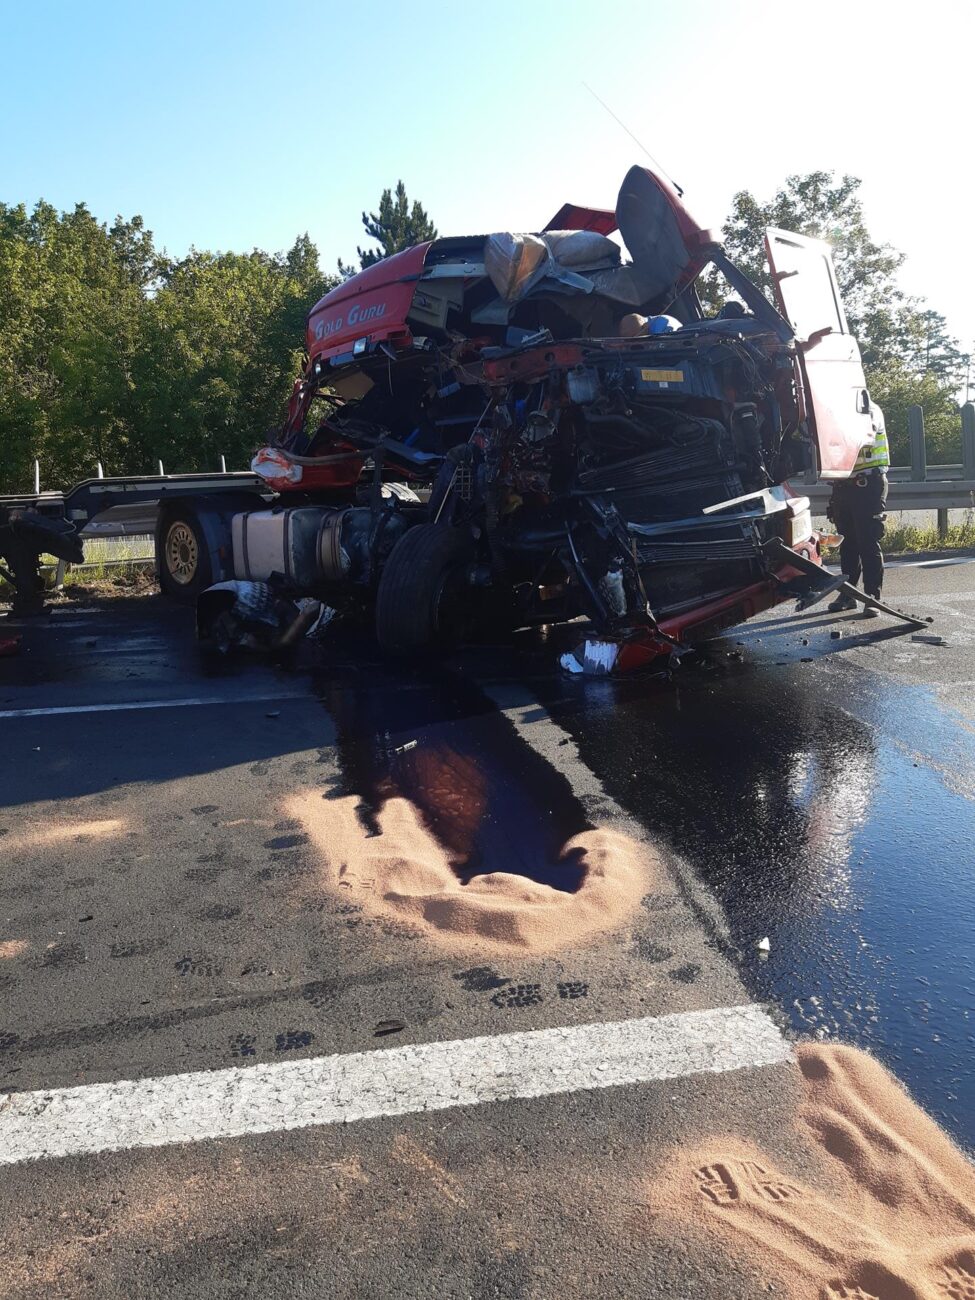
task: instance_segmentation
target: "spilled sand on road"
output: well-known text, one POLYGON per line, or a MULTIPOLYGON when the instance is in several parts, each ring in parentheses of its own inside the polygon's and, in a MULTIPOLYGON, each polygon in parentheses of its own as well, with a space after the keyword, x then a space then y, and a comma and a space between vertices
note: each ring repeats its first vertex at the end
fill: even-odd
POLYGON ((897 1080, 869 1055, 851 1047, 806 1044, 796 1050, 805 1094, 796 1127, 820 1161, 830 1191, 814 1190, 791 1171, 778 1169, 763 1151, 736 1137, 715 1138, 692 1151, 675 1149, 651 1190, 650 1208, 678 1233, 685 1229, 712 1236, 715 1232, 776 1290, 804 1300, 975 1300, 975 1169, 941 1129, 910 1098, 897 1080))
POLYGON ((513 873, 497 871, 475 876, 463 885, 451 866, 447 850, 424 824, 415 805, 402 797, 389 798, 377 814, 378 835, 370 835, 359 821, 356 798, 328 799, 315 789, 287 799, 287 816, 298 819, 321 855, 323 883, 353 899, 373 914, 409 921, 443 944, 544 953, 621 925, 630 917, 642 898, 662 877, 661 863, 648 847, 612 830, 588 830, 571 838, 562 848, 560 861, 580 861, 585 870, 579 890, 571 894, 513 873))

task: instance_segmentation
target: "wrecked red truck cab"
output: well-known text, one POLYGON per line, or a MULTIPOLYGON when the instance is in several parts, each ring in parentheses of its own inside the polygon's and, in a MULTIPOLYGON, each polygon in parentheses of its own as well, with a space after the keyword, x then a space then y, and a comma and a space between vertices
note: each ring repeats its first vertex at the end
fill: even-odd
POLYGON ((565 205, 542 232, 435 239, 384 259, 336 287, 310 310, 307 327, 307 361, 281 430, 252 466, 277 495, 271 507, 233 517, 227 578, 274 583, 338 606, 351 601, 373 605, 378 642, 389 651, 417 653, 491 629, 588 619, 592 628, 569 669, 627 668, 675 652, 809 587, 820 553, 807 499, 787 485, 815 461, 824 477, 845 475, 870 432, 868 399, 856 342, 849 333, 826 246, 780 231, 769 231, 768 255, 778 296, 776 306, 732 264, 713 235, 694 221, 674 187, 645 167, 628 172, 613 212, 565 205), (708 267, 723 281, 724 303, 708 313, 694 285, 708 267))

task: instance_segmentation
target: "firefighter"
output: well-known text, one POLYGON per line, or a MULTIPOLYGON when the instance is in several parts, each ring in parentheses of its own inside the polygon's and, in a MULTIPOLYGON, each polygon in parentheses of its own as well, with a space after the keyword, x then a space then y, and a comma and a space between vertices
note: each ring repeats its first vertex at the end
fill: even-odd
MULTIPOLYGON (((862 448, 849 478, 834 483, 828 513, 843 538, 840 549, 842 574, 851 585, 858 585, 862 572, 864 588, 868 595, 880 600, 884 569, 881 545, 886 517, 885 510, 888 488, 889 449, 883 413, 878 405, 870 402, 870 411, 874 434, 873 441, 862 448)), ((828 607, 833 613, 854 610, 858 602, 851 596, 841 593, 828 607)), ((866 606, 863 617, 877 617, 877 610, 866 606)))

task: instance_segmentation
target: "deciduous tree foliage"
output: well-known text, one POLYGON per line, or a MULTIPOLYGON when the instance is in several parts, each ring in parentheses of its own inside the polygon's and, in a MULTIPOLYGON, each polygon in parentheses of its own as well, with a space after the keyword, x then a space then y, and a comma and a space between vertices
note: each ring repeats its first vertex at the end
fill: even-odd
MULTIPOLYGON (((730 257, 772 297, 772 285, 764 254, 764 231, 769 225, 826 240, 832 247, 838 282, 851 328, 859 340, 871 393, 884 409, 894 463, 908 463, 907 408, 914 403, 924 408, 929 462, 960 460, 960 423, 956 396, 964 380, 968 360, 949 333, 943 316, 902 291, 896 278, 905 256, 888 244, 878 244, 867 230, 860 194, 860 179, 819 170, 804 176, 791 175, 772 198, 762 203, 746 190, 736 194, 722 235, 730 257)), ((710 277, 703 286, 705 298, 714 301, 722 296, 717 277, 710 277)))
POLYGON ((0 206, 0 491, 24 490, 31 484, 33 458, 40 458, 44 484, 59 487, 94 474, 99 461, 107 474, 154 472, 159 458, 170 471, 216 468, 221 453, 240 468, 270 427, 279 422, 300 363, 305 315, 310 307, 334 282, 319 271, 317 250, 305 234, 284 255, 191 252, 177 262, 160 256, 140 216, 103 225, 82 205, 64 214, 41 202, 34 208, 0 206))

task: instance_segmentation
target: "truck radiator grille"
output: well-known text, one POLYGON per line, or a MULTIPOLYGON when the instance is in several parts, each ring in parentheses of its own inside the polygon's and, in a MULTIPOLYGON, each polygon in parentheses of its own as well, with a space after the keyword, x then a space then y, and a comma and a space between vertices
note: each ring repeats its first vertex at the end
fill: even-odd
POLYGON ((637 554, 640 562, 646 564, 690 564, 720 561, 739 561, 755 558, 759 553, 755 543, 746 539, 734 540, 719 540, 691 542, 664 542, 656 541, 637 544, 637 554))

